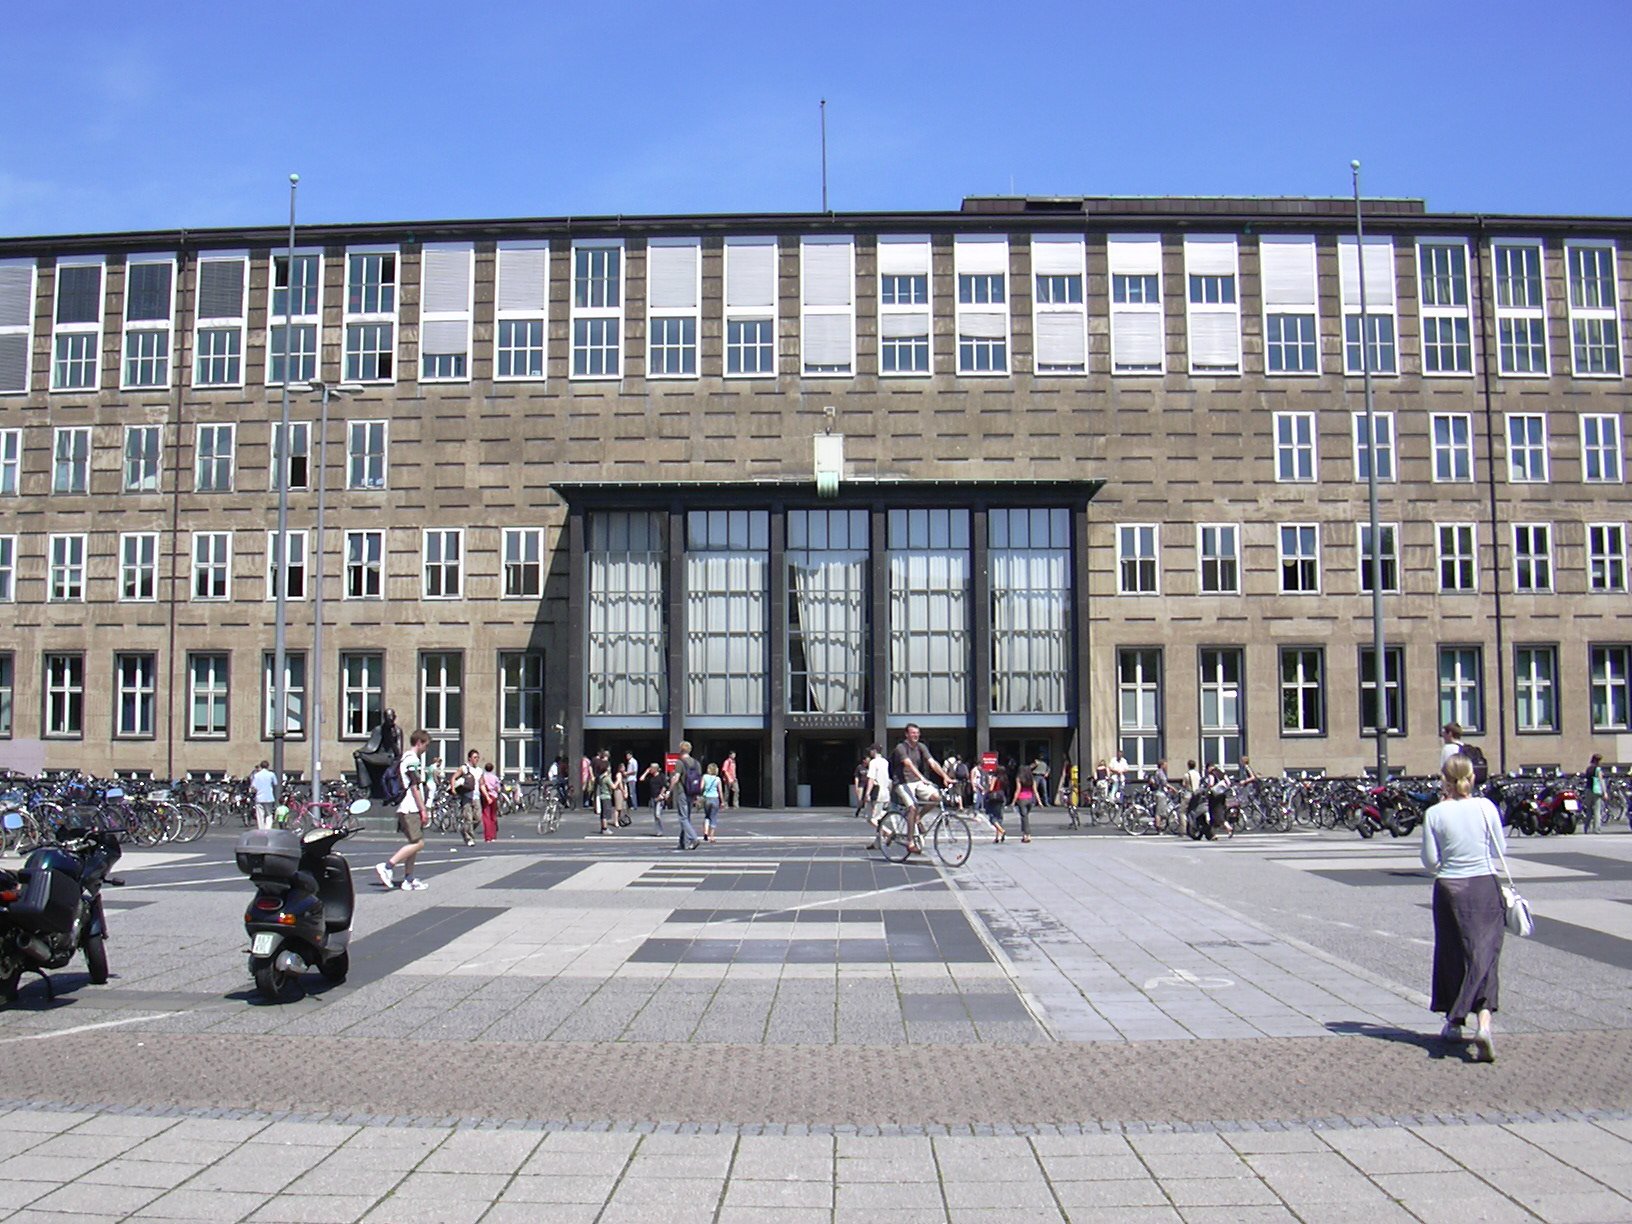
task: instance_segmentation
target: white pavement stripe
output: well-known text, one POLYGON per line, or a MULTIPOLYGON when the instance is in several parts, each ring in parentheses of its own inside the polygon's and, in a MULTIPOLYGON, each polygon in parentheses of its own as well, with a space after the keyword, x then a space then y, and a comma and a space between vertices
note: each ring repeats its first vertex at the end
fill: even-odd
POLYGON ((53 1031, 0 1038, 0 1044, 23 1041, 46 1040, 96 1030, 122 1026, 166 1018, 181 1013, 175 1012, 168 1012, 137 1016, 114 1020, 86 1024, 53 1031))

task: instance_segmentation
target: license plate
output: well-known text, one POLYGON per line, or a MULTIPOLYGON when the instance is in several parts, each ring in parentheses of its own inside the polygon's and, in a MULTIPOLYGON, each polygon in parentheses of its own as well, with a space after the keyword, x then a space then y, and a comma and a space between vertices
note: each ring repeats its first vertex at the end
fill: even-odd
POLYGON ((278 936, 274 933, 264 932, 255 934, 252 943, 251 954, 255 956, 270 956, 277 945, 278 936))
POLYGON ((1566 799, 1563 804, 1564 810, 1570 812, 1574 812, 1579 810, 1579 802, 1575 799, 1566 799))

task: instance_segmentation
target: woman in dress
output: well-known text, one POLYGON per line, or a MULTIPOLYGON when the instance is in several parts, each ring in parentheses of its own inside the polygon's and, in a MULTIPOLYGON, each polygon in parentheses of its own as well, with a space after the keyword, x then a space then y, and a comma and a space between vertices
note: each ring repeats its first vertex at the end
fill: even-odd
POLYGON ((702 779, 703 826, 702 835, 704 841, 715 842, 716 838, 717 818, 721 806, 723 791, 718 765, 710 762, 702 779))
POLYGON ((1490 1017, 1498 1010, 1499 963, 1504 931, 1505 910, 1493 859, 1506 853, 1499 813, 1490 799, 1472 796, 1473 766, 1467 755, 1449 755, 1441 768, 1441 800, 1428 809, 1423 824, 1422 863, 1435 877, 1431 901, 1435 931, 1431 1009, 1446 1016, 1442 1037, 1452 1043, 1473 1042, 1478 1059, 1493 1063, 1495 1056, 1490 1017), (1470 1015, 1477 1021, 1471 1036, 1465 1028, 1470 1015))

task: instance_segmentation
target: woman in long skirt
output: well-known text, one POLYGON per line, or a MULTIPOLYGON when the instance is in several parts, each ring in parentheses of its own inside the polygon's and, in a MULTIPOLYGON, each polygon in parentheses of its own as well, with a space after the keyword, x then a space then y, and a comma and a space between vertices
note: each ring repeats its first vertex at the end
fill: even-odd
POLYGON ((1506 849, 1499 813, 1489 799, 1472 796, 1473 766, 1469 757, 1460 753, 1449 756, 1442 767, 1442 799, 1425 813, 1421 861, 1435 876, 1432 905, 1435 933, 1431 1009, 1446 1016, 1442 1037, 1449 1043, 1473 1042, 1477 1058, 1491 1063, 1496 1059, 1490 1021, 1499 1004, 1499 963, 1504 931, 1504 908, 1493 860, 1506 849), (1476 1028, 1470 1036, 1465 1028, 1470 1016, 1476 1017, 1476 1028))

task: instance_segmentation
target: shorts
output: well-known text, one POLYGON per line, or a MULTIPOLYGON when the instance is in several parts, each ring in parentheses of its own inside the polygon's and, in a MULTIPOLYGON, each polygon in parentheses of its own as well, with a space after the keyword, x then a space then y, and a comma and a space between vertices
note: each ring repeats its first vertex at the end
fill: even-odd
POLYGON ((397 818, 399 832, 404 836, 409 844, 418 844, 424 842, 424 822, 419 812, 399 812, 397 818))
POLYGON ((938 804, 941 798, 941 792, 928 782, 920 780, 912 783, 895 784, 894 793, 896 801, 904 807, 919 807, 938 804))

